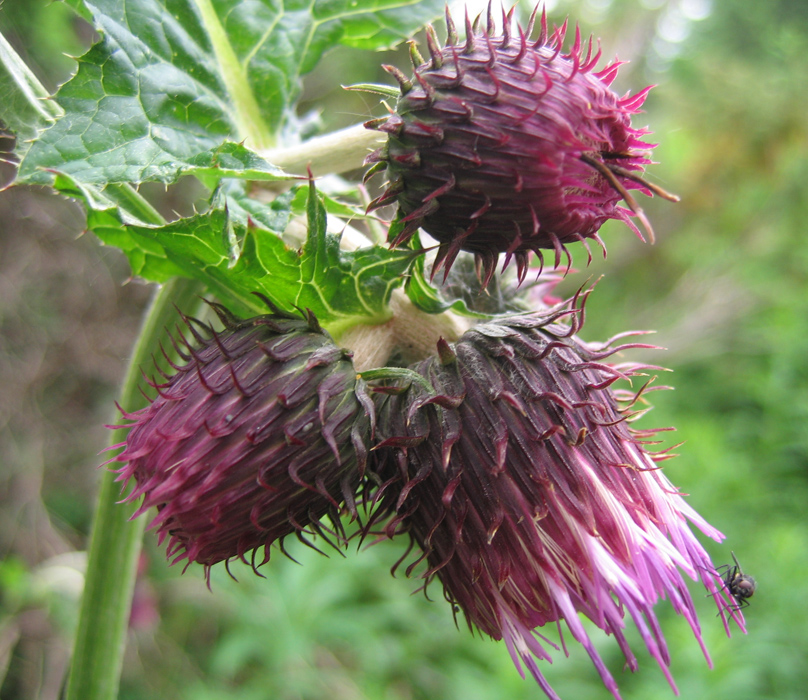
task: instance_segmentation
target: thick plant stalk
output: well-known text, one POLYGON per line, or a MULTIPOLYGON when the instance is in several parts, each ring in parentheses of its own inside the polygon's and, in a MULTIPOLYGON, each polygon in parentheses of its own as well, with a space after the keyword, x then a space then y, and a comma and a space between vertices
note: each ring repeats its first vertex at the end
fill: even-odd
POLYGON ((384 135, 368 130, 362 123, 317 137, 292 147, 261 151, 260 155, 273 164, 291 174, 306 175, 309 169, 315 177, 333 173, 342 173, 362 167, 364 160, 371 151, 384 143, 384 135))
MULTIPOLYGON (((116 473, 107 470, 102 477, 89 549, 85 585, 66 696, 67 700, 114 700, 117 695, 137 565, 145 519, 129 520, 135 505, 120 505, 120 484, 115 482, 116 473)), ((165 331, 177 317, 176 307, 185 308, 193 302, 200 289, 199 282, 176 278, 161 287, 156 293, 148 311, 124 379, 119 400, 121 406, 132 412, 146 403, 138 388, 141 378, 141 367, 148 365, 165 331)), ((110 445, 119 443, 125 438, 126 430, 117 430, 112 433, 110 445)))

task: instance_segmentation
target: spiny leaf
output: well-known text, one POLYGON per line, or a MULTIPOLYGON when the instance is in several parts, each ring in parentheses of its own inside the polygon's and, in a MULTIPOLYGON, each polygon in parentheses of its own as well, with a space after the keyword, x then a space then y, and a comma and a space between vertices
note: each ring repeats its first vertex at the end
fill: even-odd
POLYGON ((210 164, 219 157, 219 175, 267 179, 283 176, 254 153, 272 145, 299 93, 301 76, 313 68, 326 50, 340 43, 374 49, 401 41, 440 11, 436 0, 412 3, 404 0, 294 0, 280 5, 270 0, 85 0, 80 7, 90 12, 102 39, 80 59, 77 74, 60 89, 56 98, 67 114, 36 141, 21 164, 20 179, 26 182, 50 183, 49 169, 57 169, 88 185, 153 180, 169 184, 185 173, 217 166, 210 164))
POLYGON ((406 286, 406 292, 410 300, 418 309, 430 314, 438 314, 448 311, 452 311, 461 315, 476 318, 493 318, 498 314, 488 314, 471 310, 463 299, 445 299, 437 289, 426 279, 424 272, 424 256, 420 255, 416 260, 411 269, 406 286))
POLYGON ((312 182, 308 188, 307 215, 308 236, 301 249, 290 248, 279 235, 292 213, 293 192, 278 197, 269 205, 240 197, 244 192, 225 183, 214 194, 208 211, 159 226, 151 225, 121 210, 110 194, 77 182, 65 174, 57 173, 53 185, 62 193, 82 201, 88 212, 88 228, 105 243, 120 248, 127 256, 134 275, 153 282, 165 282, 176 275, 200 281, 237 313, 252 314, 266 312, 266 307, 253 292, 260 292, 284 310, 310 309, 327 329, 335 333, 359 320, 369 323, 382 322, 389 314, 387 307, 393 289, 402 283, 402 277, 412 262, 413 251, 392 250, 379 246, 366 247, 354 252, 340 250, 340 237, 326 232, 326 209, 312 182), (270 230, 267 226, 278 226, 278 231, 270 230))
POLYGON ((249 183, 243 180, 229 179, 224 179, 217 186, 211 199, 212 202, 220 201, 227 206, 232 219, 245 226, 252 224, 262 227, 279 235, 285 231, 293 213, 297 213, 294 203, 297 192, 306 189, 302 186, 294 187, 274 197, 271 202, 266 203, 249 195, 249 183))

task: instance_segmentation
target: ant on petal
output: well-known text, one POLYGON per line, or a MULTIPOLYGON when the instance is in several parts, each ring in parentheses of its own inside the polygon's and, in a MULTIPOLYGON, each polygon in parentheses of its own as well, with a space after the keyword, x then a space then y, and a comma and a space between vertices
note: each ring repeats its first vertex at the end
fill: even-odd
POLYGON ((734 562, 734 566, 728 564, 717 567, 716 571, 722 578, 724 588, 732 597, 736 601, 736 605, 729 605, 726 609, 732 612, 742 609, 750 605, 748 599, 752 597, 756 589, 756 583, 754 578, 746 574, 744 574, 734 552, 731 552, 734 562))

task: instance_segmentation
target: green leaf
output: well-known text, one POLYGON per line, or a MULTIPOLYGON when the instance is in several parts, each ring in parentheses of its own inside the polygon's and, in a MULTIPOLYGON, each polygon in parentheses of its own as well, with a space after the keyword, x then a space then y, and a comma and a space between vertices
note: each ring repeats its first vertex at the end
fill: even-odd
POLYGON ((65 4, 71 7, 83 18, 90 22, 92 21, 92 14, 87 8, 83 0, 64 0, 65 4))
POLYGON ((360 83, 347 86, 343 88, 350 91, 365 92, 393 99, 398 99, 401 94, 401 89, 397 87, 390 85, 371 83, 360 83))
POLYGON ((121 249, 127 257, 134 276, 160 283, 167 282, 176 276, 185 276, 182 269, 169 260, 164 249, 150 240, 142 240, 133 235, 128 227, 132 224, 146 225, 155 223, 154 217, 147 211, 136 211, 135 208, 122 201, 121 192, 108 189, 103 192, 92 186, 85 185, 62 173, 54 172, 53 187, 62 194, 77 200, 83 204, 87 215, 87 230, 92 231, 103 243, 121 249))
POLYGON ((28 142, 36 137, 40 131, 56 120, 62 113, 58 104, 50 99, 47 91, 15 51, 2 34, 0 34, 0 123, 17 136, 16 151, 19 158, 24 154, 30 146, 28 142))
POLYGON ((245 178, 251 180, 272 181, 292 179, 296 176, 288 175, 248 149, 244 145, 231 142, 227 142, 213 150, 202 152, 193 157, 189 158, 188 162, 194 175, 203 179, 207 176, 211 176, 216 180, 227 177, 245 178))
POLYGON ((301 76, 315 66, 326 50, 340 44, 374 49, 401 41, 440 11, 439 1, 363 0, 296 0, 280 5, 273 0, 85 0, 82 7, 89 11, 103 39, 79 59, 77 74, 61 88, 56 97, 67 113, 34 144, 21 165, 20 179, 27 182, 50 183, 48 169, 56 169, 87 184, 154 180, 170 184, 186 172, 217 170, 219 175, 268 180, 283 175, 254 153, 272 146, 299 93, 301 76))
POLYGON ((268 204, 250 196, 249 183, 242 180, 224 179, 218 186, 211 200, 213 202, 220 201, 227 206, 231 217, 234 221, 244 226, 257 225, 280 235, 286 230, 294 210, 293 202, 298 191, 305 190, 305 187, 294 187, 287 191, 274 197, 268 204))
POLYGON ((307 189, 308 237, 300 250, 288 246, 280 236, 291 215, 295 191, 279 196, 268 206, 245 196, 244 190, 226 182, 213 194, 209 211, 162 225, 154 225, 153 217, 129 205, 124 211, 118 206, 127 203, 125 193, 110 187, 102 192, 77 182, 68 176, 57 172, 53 185, 63 194, 81 200, 88 212, 87 226, 102 242, 119 248, 126 254, 134 275, 161 284, 177 276, 198 280, 235 312, 252 315, 267 312, 265 304, 253 293, 258 291, 284 310, 310 309, 327 329, 335 334, 358 321, 376 323, 387 320, 390 294, 400 284, 414 257, 412 251, 373 246, 354 251, 340 250, 340 237, 326 233, 326 206, 311 183, 307 189))
POLYGON ((423 24, 439 15, 444 3, 434 0, 295 0, 280 4, 267 0, 240 2, 219 0, 216 4, 218 17, 226 16, 223 26, 248 82, 253 87, 263 113, 271 124, 279 126, 288 107, 296 102, 300 87, 300 77, 314 68, 327 50, 340 44, 372 50, 391 47, 412 36, 423 24))
MULTIPOLYGON (((473 259, 470 255, 462 253, 457 259, 452 267, 449 282, 436 287, 426 277, 424 270, 426 264, 424 255, 418 255, 407 277, 406 292, 411 302, 419 309, 429 314, 440 314, 448 310, 470 318, 487 319, 518 312, 526 309, 516 288, 505 299, 498 277, 494 277, 486 290, 482 290, 473 259)), ((394 240, 403 226, 397 215, 388 229, 388 240, 394 240)), ((413 252, 424 250, 417 232, 410 240, 409 245, 413 252)))
POLYGON ((333 17, 332 22, 339 25, 344 33, 340 40, 342 44, 362 49, 377 50, 394 47, 404 39, 409 38, 426 23, 432 21, 442 14, 446 3, 433 0, 412 1, 390 0, 374 0, 363 2, 352 0, 342 0, 337 2, 324 3, 333 17))
POLYGON ((424 271, 425 264, 423 255, 419 255, 412 267, 406 285, 406 293, 412 303, 420 310, 430 314, 438 314, 448 311, 452 311, 461 315, 476 318, 495 318, 497 314, 482 313, 470 309, 463 299, 444 299, 437 289, 427 280, 424 271))
MULTIPOLYGON (((371 218, 360 205, 348 203, 327 195, 322 192, 318 193, 327 213, 348 221, 360 219, 367 220, 371 218)), ((295 195, 291 202, 292 210, 296 213, 306 213, 309 199, 309 191, 305 188, 301 187, 295 190, 295 195)), ((358 200, 358 190, 350 190, 347 192, 340 192, 339 195, 342 199, 347 198, 358 200)))

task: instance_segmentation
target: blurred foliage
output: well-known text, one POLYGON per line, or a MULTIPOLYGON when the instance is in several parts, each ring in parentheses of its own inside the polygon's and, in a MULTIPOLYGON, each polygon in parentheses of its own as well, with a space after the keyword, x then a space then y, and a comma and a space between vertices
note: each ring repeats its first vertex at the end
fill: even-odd
POLYGON ((43 84, 51 93, 70 76, 75 69, 75 62, 71 56, 79 56, 87 49, 87 43, 96 35, 91 27, 76 16, 75 12, 64 2, 53 2, 49 0, 5 0, 0 6, 0 29, 43 84))
MULTIPOLYGON (((729 536, 726 545, 705 544, 718 564, 730 561, 730 549, 759 583, 747 615, 749 634, 725 638, 711 602, 693 588, 715 670, 709 671, 685 623, 660 604, 659 614, 673 657, 672 670, 683 698, 797 700, 808 686, 808 646, 802 612, 808 577, 808 524, 808 253, 803 243, 808 204, 803 192, 808 172, 808 123, 803 102, 808 91, 808 6, 801 0, 670 0, 562 0, 548 5, 556 22, 567 14, 603 40, 604 53, 632 59, 618 77, 618 91, 658 84, 646 104, 647 120, 660 144, 649 176, 683 197, 679 205, 652 200, 646 207, 659 235, 656 246, 641 245, 623 226, 611 225, 603 233, 610 254, 563 283, 568 290, 605 273, 590 301, 584 337, 595 341, 629 328, 656 328, 658 343, 670 349, 644 358, 676 370, 664 380, 677 391, 653 394, 655 409, 644 422, 677 426, 681 457, 666 463, 666 472, 699 512, 729 536)), ((457 629, 437 587, 429 591, 435 602, 409 595, 419 584, 387 573, 403 551, 403 543, 387 543, 328 559, 300 546, 289 549, 301 566, 277 554, 259 579, 243 567, 233 567, 238 584, 219 567, 207 592, 200 569, 168 568, 148 535, 148 562, 139 581, 121 699, 190 698, 196 700, 353 698, 501 700, 544 697, 532 681, 518 678, 504 646, 457 629)), ((46 697, 51 677, 43 669, 41 647, 67 641, 69 597, 31 597, 24 588, 50 556, 83 545, 92 505, 92 472, 104 439, 98 427, 111 405, 121 349, 93 359, 105 368, 95 374, 80 350, 110 332, 118 349, 131 339, 142 294, 120 294, 117 329, 113 311, 75 290, 82 280, 60 278, 59 265, 42 262, 67 250, 110 266, 103 279, 125 280, 124 266, 86 240, 71 240, 82 224, 65 214, 57 227, 43 212, 62 210, 40 193, 22 209, 5 194, 0 205, 6 216, 28 214, 23 224, 2 226, 3 274, 14 270, 21 312, 3 303, 3 363, 37 353, 52 367, 9 396, 2 430, 14 429, 14 450, 3 452, 10 475, 3 475, 3 565, 0 569, 0 650, 10 650, 9 672, 0 690, 2 698, 46 697), (88 324, 81 347, 64 327, 88 324), (28 508, 15 507, 20 492, 29 496, 28 508)), ((7 0, 0 11, 0 27, 50 89, 66 78, 71 64, 61 53, 77 53, 92 34, 60 3, 7 0)), ((301 110, 317 109, 324 129, 335 128, 383 113, 372 97, 338 90, 338 84, 388 81, 377 64, 407 65, 404 52, 373 56, 345 47, 336 51, 307 78, 301 110)), ((671 691, 647 654, 640 654, 640 673, 622 673, 622 658, 612 640, 592 633, 626 700, 670 699, 671 691)), ((560 653, 545 673, 563 699, 608 697, 584 652, 571 643, 569 660, 560 653)), ((586 255, 575 250, 577 266, 585 268, 586 255)), ((77 269, 97 270, 98 262, 77 269)))

